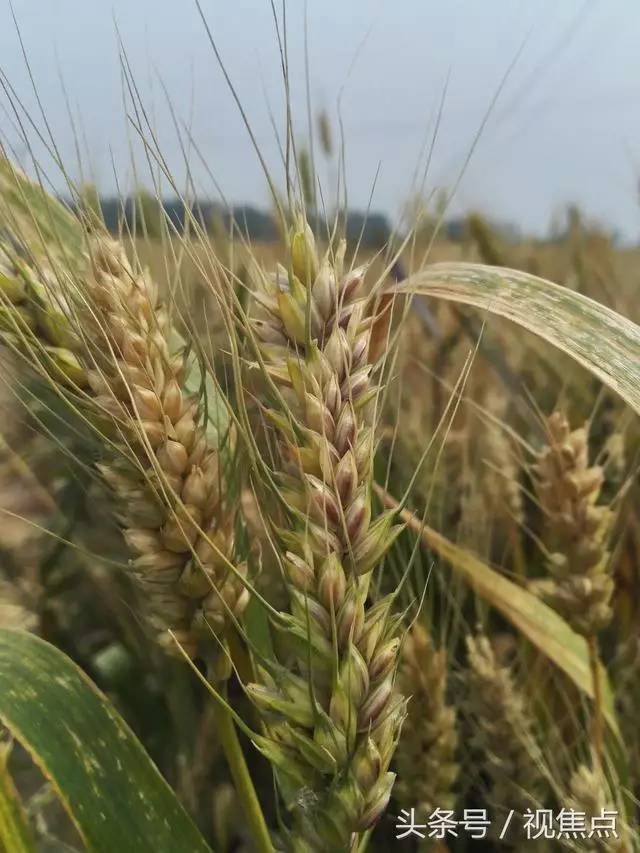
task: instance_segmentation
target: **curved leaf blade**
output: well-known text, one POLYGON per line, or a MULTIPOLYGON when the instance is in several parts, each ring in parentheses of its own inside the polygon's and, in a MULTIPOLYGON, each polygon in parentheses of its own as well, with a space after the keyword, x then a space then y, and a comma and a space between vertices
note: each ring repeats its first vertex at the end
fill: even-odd
POLYGON ((135 736, 107 699, 78 667, 59 650, 33 635, 18 631, 0 630, 0 719, 27 750, 52 784, 90 851, 105 853, 122 850, 135 850, 144 853, 167 851, 178 853, 210 853, 210 849, 135 736))
POLYGON ((570 355, 624 399, 636 412, 640 413, 640 327, 607 307, 577 292, 521 271, 470 263, 437 263, 408 278, 393 288, 394 292, 430 296, 474 306, 508 319, 529 330, 570 355))

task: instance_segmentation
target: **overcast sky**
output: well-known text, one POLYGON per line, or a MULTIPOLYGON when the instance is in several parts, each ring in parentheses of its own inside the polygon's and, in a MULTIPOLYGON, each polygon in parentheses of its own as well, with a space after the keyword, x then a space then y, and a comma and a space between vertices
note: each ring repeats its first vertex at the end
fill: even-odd
MULTIPOLYGON (((313 109, 326 108, 336 127, 340 94, 350 205, 365 208, 375 180, 372 206, 396 216, 411 192, 413 174, 448 80, 443 113, 427 183, 428 190, 454 183, 505 74, 506 82, 484 128, 456 195, 455 211, 478 207, 525 229, 544 233, 554 213, 571 201, 634 240, 640 228, 637 187, 640 163, 640 3, 629 0, 308 0, 310 86, 313 109)), ((123 189, 131 182, 116 27, 117 22, 142 98, 155 125, 165 158, 182 183, 185 169, 163 90, 164 85, 180 121, 190 126, 198 148, 226 197, 233 202, 270 203, 265 179, 210 46, 194 2, 184 0, 12 0, 39 95, 63 158, 74 178, 78 175, 74 138, 82 137, 82 156, 103 192, 114 191, 114 162, 123 189), (77 124, 75 134, 66 111, 62 80, 77 124)), ((282 177, 269 112, 283 125, 283 88, 270 0, 201 0, 215 39, 276 182, 282 177)), ((300 140, 306 132, 303 0, 289 0, 287 10, 294 123, 300 140)), ((35 105, 8 0, 0 0, 0 63, 3 73, 35 117, 35 105)), ((0 95, 0 131, 21 158, 25 155, 7 100, 0 95)), ((213 183, 193 150, 189 158, 200 191, 215 196, 213 183)), ((332 165, 320 169, 328 197, 335 176, 332 165)))

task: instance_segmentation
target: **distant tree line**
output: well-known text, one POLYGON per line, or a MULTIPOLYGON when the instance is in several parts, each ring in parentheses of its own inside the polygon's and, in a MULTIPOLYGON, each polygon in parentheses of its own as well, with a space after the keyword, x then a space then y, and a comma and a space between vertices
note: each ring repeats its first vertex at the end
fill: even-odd
MULTIPOLYGON (((163 216, 179 231, 183 230, 192 217, 206 231, 212 234, 238 229, 252 240, 268 242, 277 239, 279 232, 272 212, 250 205, 237 205, 230 209, 217 202, 198 200, 191 203, 191 213, 188 217, 185 202, 177 198, 158 201, 155 196, 143 190, 126 198, 99 196, 92 185, 83 190, 80 202, 66 202, 77 211, 81 206, 99 213, 109 231, 119 233, 123 226, 154 238, 160 236, 163 216)), ((392 233, 391 221, 386 214, 373 211, 365 212, 354 210, 342 215, 342 231, 350 243, 360 242, 366 248, 380 248, 388 241, 392 233)), ((466 218, 446 220, 440 227, 440 233, 454 241, 463 240, 466 232, 466 218)), ((314 214, 309 214, 310 223, 317 226, 317 233, 322 234, 327 225, 320 218, 314 223, 314 214)))
POLYGON ((160 202, 151 194, 143 192, 125 198, 98 196, 92 193, 78 202, 69 203, 71 208, 76 210, 88 203, 95 212, 99 205, 99 212, 108 230, 113 233, 118 233, 125 226, 140 233, 146 231, 153 237, 158 236, 163 216, 179 231, 183 230, 188 223, 194 220, 205 230, 212 233, 221 226, 230 231, 233 222, 253 239, 269 241, 275 239, 278 233, 273 218, 269 213, 249 205, 236 206, 231 211, 216 202, 198 201, 192 203, 189 214, 184 202, 179 199, 166 199, 160 202))

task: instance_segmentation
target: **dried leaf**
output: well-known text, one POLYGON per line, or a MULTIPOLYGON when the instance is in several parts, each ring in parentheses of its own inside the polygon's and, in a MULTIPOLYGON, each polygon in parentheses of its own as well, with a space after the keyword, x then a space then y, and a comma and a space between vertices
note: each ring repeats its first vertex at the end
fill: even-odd
MULTIPOLYGON (((497 610, 541 652, 567 675, 581 691, 592 699, 594 695, 594 685, 591 675, 588 646, 584 638, 573 631, 564 619, 550 607, 527 590, 511 581, 485 564, 472 553, 453 543, 441 534, 426 525, 410 511, 405 509, 400 512, 400 516, 410 529, 420 536, 428 547, 446 561, 473 589, 481 597, 497 610)), ((601 667, 600 674, 605 717, 612 731, 619 737, 619 729, 614 708, 613 695, 605 669, 601 667)), ((388 507, 397 506, 397 502, 380 487, 375 488, 388 507)))

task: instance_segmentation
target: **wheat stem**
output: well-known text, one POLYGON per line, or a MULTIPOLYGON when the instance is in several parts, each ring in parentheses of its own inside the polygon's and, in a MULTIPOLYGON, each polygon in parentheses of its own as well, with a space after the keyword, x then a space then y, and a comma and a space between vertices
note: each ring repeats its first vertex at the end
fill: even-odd
POLYGON ((252 849, 259 853, 273 853, 273 847, 265 819, 252 780, 231 714, 221 703, 213 702, 213 712, 217 725, 217 731, 234 784, 236 792, 245 815, 253 844, 252 849))
POLYGON ((587 640, 588 646, 590 667, 593 686, 593 711, 591 731, 594 750, 594 757, 597 769, 602 772, 604 765, 604 729, 602 683, 600 673, 600 660, 597 636, 592 634, 587 640))

